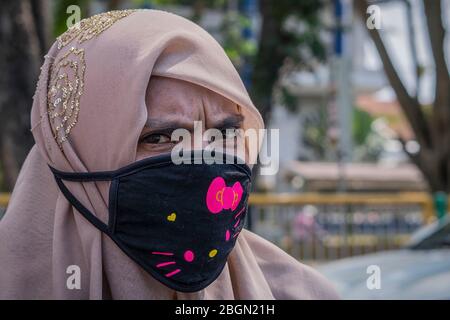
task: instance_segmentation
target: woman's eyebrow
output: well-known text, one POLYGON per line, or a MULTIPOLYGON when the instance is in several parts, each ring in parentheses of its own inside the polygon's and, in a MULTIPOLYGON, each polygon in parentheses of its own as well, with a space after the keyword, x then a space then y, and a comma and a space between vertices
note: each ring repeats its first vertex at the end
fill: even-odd
MULTIPOLYGON (((146 126, 152 131, 158 131, 171 132, 177 129, 183 128, 191 132, 194 130, 194 121, 167 120, 160 119, 156 118, 149 118, 146 122, 146 126)), ((237 128, 241 127, 244 120, 244 116, 240 114, 233 114, 219 120, 212 124, 211 128, 223 129, 230 128, 237 128)))
POLYGON ((193 131, 194 127, 194 123, 190 121, 170 120, 166 120, 154 118, 148 118, 145 125, 148 128, 153 131, 157 130, 160 131, 171 132, 177 129, 185 129, 189 131, 193 131))
POLYGON ((244 116, 240 114, 235 114, 227 116, 227 117, 216 122, 210 127, 220 129, 233 128, 240 128, 244 120, 244 116))

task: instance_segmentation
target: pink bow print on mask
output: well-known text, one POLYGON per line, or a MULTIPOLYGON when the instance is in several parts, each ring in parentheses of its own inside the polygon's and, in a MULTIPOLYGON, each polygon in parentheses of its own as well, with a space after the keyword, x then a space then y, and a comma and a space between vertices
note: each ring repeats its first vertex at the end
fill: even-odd
POLYGON ((227 187, 223 178, 221 177, 214 178, 209 187, 207 192, 206 201, 207 206, 210 212, 214 214, 218 213, 224 209, 228 209, 235 210, 239 203, 242 197, 243 189, 239 182, 234 183, 232 187, 227 187))

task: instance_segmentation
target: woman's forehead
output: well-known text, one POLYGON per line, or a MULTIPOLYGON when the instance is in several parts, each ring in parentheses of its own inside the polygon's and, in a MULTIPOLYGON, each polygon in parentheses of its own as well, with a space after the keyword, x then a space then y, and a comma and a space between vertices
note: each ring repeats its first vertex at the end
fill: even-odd
POLYGON ((221 118, 226 114, 239 114, 239 108, 235 103, 215 92, 201 86, 185 81, 163 77, 151 77, 146 93, 146 102, 149 118, 159 117, 172 118, 187 118, 195 120, 213 120, 216 118, 221 118))

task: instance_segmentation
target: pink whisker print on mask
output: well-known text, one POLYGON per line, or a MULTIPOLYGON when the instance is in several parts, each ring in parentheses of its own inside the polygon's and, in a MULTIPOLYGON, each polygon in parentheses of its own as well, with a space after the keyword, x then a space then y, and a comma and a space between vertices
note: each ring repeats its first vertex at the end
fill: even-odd
POLYGON ((180 270, 182 269, 177 269, 173 271, 166 274, 165 275, 166 277, 170 277, 182 271, 180 270))
POLYGON ((156 267, 159 268, 170 265, 175 264, 177 263, 174 261, 169 261, 171 262, 166 262, 157 264, 156 267))
POLYGON ((173 253, 167 252, 152 252, 152 254, 157 255, 173 256, 173 253))
POLYGON ((221 177, 215 177, 211 183, 208 189, 206 197, 206 201, 207 207, 210 212, 214 214, 218 213, 224 209, 226 210, 228 209, 235 210, 239 203, 242 197, 243 189, 240 182, 235 182, 232 187, 227 187, 223 178, 221 177))
POLYGON ((236 233, 233 235, 233 238, 235 238, 239 235, 240 231, 236 233))
POLYGON ((242 214, 245 209, 245 207, 243 207, 234 217, 234 219, 236 219, 242 214))
POLYGON ((241 220, 239 218, 235 224, 234 223, 234 228, 236 228, 239 224, 241 220))
POLYGON ((225 236, 225 240, 228 241, 229 241, 230 237, 230 231, 228 230, 226 230, 225 236))

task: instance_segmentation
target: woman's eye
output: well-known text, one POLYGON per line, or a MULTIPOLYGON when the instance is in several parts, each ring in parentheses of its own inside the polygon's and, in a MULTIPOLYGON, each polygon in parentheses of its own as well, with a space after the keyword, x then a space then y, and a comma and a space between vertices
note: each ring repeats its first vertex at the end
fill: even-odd
POLYGON ((171 138, 168 136, 164 134, 154 133, 155 134, 150 134, 143 137, 141 141, 145 143, 152 144, 160 144, 169 143, 171 142, 171 138))

